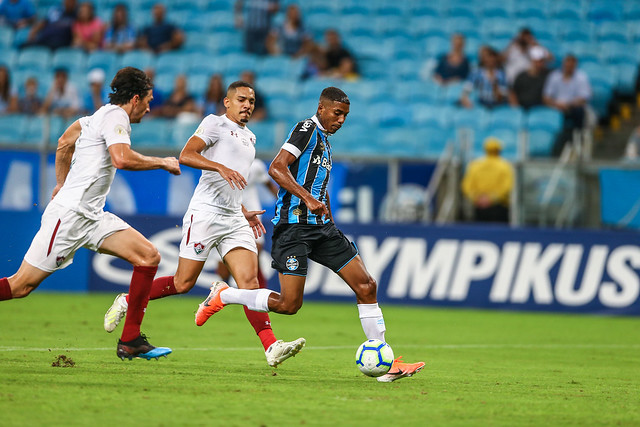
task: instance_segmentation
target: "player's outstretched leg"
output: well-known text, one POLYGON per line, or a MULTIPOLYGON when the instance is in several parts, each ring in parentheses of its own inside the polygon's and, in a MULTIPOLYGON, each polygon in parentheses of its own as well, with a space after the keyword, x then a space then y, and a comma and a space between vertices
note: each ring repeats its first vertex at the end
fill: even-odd
POLYGON ((407 363, 402 361, 402 357, 398 357, 393 363, 391 368, 387 374, 377 377, 377 381, 382 382, 392 382, 401 378, 410 377, 421 370, 425 366, 425 362, 407 363))
POLYGON ((166 356, 172 352, 171 348, 163 347, 155 347, 149 343, 145 335, 140 333, 140 336, 131 341, 125 342, 121 340, 118 341, 117 350, 117 356, 123 360, 126 359, 132 360, 134 358, 143 358, 149 360, 153 358, 157 359, 162 356, 166 356))
POLYGON ((214 314, 220 311, 226 304, 223 303, 220 298, 220 292, 230 287, 224 282, 218 281, 213 283, 209 296, 200 304, 195 316, 195 322, 197 326, 201 326, 214 314))

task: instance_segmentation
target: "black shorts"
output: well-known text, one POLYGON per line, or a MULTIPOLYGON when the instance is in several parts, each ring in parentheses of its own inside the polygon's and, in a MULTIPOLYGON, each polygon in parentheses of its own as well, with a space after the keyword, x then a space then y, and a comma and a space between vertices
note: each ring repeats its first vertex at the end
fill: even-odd
POLYGON ((331 269, 337 273, 358 254, 357 247, 345 237, 343 233, 332 223, 321 225, 280 224, 275 227, 272 238, 272 267, 280 273, 293 275, 306 276, 308 267, 308 258, 331 269))

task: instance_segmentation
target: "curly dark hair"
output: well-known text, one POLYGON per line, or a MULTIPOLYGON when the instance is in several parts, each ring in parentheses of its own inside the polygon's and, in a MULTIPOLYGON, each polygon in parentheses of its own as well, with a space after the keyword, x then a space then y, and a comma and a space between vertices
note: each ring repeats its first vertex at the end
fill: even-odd
POLYGON ((153 88, 152 80, 142 70, 132 67, 126 67, 121 69, 117 72, 110 85, 112 91, 109 95, 110 103, 117 105, 122 105, 127 104, 136 94, 143 98, 149 90, 153 88))
POLYGON ((336 87, 326 87, 322 92, 320 96, 320 100, 327 99, 325 100, 334 101, 346 104, 350 104, 350 101, 348 97, 345 92, 340 89, 336 87))

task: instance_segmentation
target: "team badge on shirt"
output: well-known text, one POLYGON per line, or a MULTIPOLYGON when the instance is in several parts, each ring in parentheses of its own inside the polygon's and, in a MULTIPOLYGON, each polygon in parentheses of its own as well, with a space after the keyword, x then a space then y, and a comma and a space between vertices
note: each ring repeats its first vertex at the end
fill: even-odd
POLYGON ((127 133, 127 131, 123 125, 119 124, 115 126, 114 131, 117 135, 126 135, 127 133))
POLYGON ((297 208, 292 211, 292 213, 293 215, 298 216, 302 214, 302 210, 298 208, 297 208))
POLYGON ((202 135, 204 133, 204 129, 202 127, 198 127, 196 131, 195 132, 196 135, 202 135))
POLYGON ((290 256, 287 258, 286 265, 287 269, 291 271, 293 271, 297 270, 299 266, 299 262, 296 257, 297 256, 290 256))
POLYGON ((194 244, 194 250, 197 255, 201 254, 204 251, 205 247, 206 246, 199 242, 195 243, 194 244))

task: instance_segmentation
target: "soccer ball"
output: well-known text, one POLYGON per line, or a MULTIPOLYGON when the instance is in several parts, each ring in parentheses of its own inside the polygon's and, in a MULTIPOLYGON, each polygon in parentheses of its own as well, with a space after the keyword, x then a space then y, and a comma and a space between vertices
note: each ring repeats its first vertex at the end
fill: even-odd
POLYGON ((357 366, 363 374, 372 377, 378 377, 387 373, 390 369, 394 360, 394 356, 393 351, 387 343, 377 339, 372 339, 363 343, 358 349, 355 356, 357 366))

